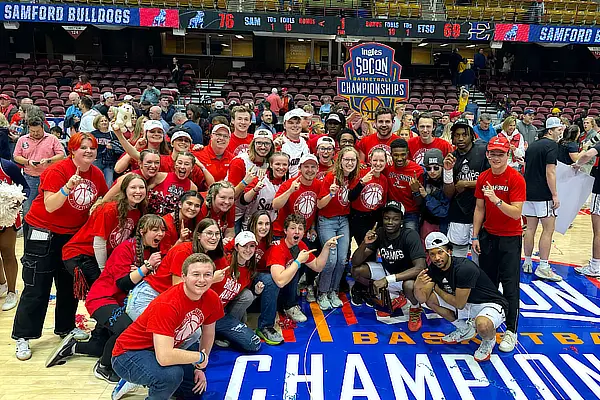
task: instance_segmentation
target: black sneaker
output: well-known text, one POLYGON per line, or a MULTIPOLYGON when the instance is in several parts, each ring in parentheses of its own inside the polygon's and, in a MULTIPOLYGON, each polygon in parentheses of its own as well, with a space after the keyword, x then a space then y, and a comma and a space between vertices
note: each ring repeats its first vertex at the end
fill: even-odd
POLYGON ((360 306, 364 304, 366 300, 366 291, 364 287, 358 283, 355 283, 352 287, 350 291, 351 297, 351 303, 355 306, 360 306))
POLYGON ((99 359, 95 365, 93 370, 95 378, 101 379, 111 384, 115 384, 119 382, 120 378, 113 370, 110 366, 105 366, 101 365, 99 359))
POLYGON ((73 333, 69 333, 61 342, 51 353, 47 359, 45 365, 47 368, 66 363, 66 358, 72 356, 74 353, 74 347, 77 342, 74 337, 73 333))

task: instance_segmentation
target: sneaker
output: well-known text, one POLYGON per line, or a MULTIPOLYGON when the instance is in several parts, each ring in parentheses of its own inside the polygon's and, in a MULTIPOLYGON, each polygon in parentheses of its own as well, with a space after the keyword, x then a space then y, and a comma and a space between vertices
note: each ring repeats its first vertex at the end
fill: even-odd
POLYGON ((228 340, 224 339, 215 339, 214 342, 215 345, 222 348, 226 348, 230 347, 230 343, 228 340))
POLYGON ((2 311, 8 311, 16 307, 17 305, 18 298, 16 294, 12 292, 8 292, 4 303, 2 307, 2 311))
POLYGON ((327 295, 327 293, 320 293, 318 297, 317 302, 321 310, 325 311, 330 309, 333 307, 332 306, 327 295))
POLYGON ((8 287, 7 283, 3 284, 0 284, 0 297, 3 297, 7 295, 8 291, 8 287))
MULTIPOLYGON (((377 316, 382 317, 388 317, 394 314, 396 310, 402 309, 407 303, 407 301, 405 297, 401 292, 398 297, 394 298, 391 300, 392 304, 392 314, 382 311, 379 310, 376 312, 377 316)), ((368 301, 367 304, 368 306, 368 301)))
POLYGON ((129 382, 123 379, 120 379, 113 391, 111 396, 111 400, 119 400, 126 395, 140 387, 140 385, 129 382))
POLYGON ((101 365, 99 359, 93 368, 94 376, 99 379, 106 381, 107 383, 114 384, 118 383, 120 381, 120 377, 116 374, 110 366, 105 366, 101 365))
POLYGON ((17 340, 16 345, 16 358, 21 361, 25 361, 30 359, 32 355, 32 353, 30 349, 29 342, 28 340, 21 338, 17 340))
POLYGON ((575 270, 576 273, 591 277, 597 278, 600 277, 600 270, 591 266, 589 263, 588 265, 581 267, 576 267, 575 270))
POLYGON ((419 305, 418 307, 410 307, 409 314, 408 329, 412 332, 417 332, 422 326, 422 319, 421 317, 422 313, 422 309, 419 305))
POLYGON ((474 356, 475 361, 480 362, 489 361, 491 354, 496 342, 494 338, 490 340, 482 340, 479 348, 475 351, 474 356))
POLYGON ((503 352, 509 352, 513 351, 515 346, 517 342, 517 338, 516 334, 512 332, 507 330, 505 333, 503 338, 499 346, 499 350, 503 352))
POLYGON ((559 275, 555 273, 551 267, 543 268, 539 267, 535 269, 535 274, 538 278, 554 282, 559 282, 563 280, 563 278, 559 275))
POLYGON ((278 332, 272 327, 265 327, 261 329, 257 329, 255 332, 266 344, 271 345, 278 345, 283 343, 283 339, 282 335, 278 332))
POLYGON ((306 322, 307 318, 305 314, 303 313, 298 305, 297 305, 285 310, 285 313, 289 318, 298 323, 306 322))
POLYGON ((65 363, 65 359, 70 356, 74 355, 74 347, 77 342, 74 338, 74 334, 70 333, 61 342, 50 354, 46 361, 45 366, 48 368, 57 365, 61 365, 65 363))
POLYGON ((315 289, 313 285, 311 285, 307 287, 306 300, 307 302, 312 303, 316 302, 315 289))
POLYGON ((85 341, 89 339, 90 337, 89 333, 83 330, 78 328, 74 328, 71 332, 60 336, 63 339, 68 336, 68 335, 73 334, 74 339, 78 341, 85 341))
POLYGON ((476 335, 476 329, 472 324, 467 322, 467 326, 462 329, 457 329, 441 338, 441 341, 446 344, 456 344, 465 340, 468 340, 472 338, 476 335))
POLYGON ((330 303, 333 308, 339 308, 343 306, 343 302, 339 299, 338 294, 334 291, 332 291, 328 293, 328 298, 330 303))
POLYGON ((528 262, 524 262, 522 268, 524 273, 528 273, 529 274, 533 272, 532 263, 528 262))
POLYGON ((365 303, 367 295, 366 290, 363 286, 357 283, 355 283, 352 287, 350 291, 351 303, 355 306, 360 306, 365 303))

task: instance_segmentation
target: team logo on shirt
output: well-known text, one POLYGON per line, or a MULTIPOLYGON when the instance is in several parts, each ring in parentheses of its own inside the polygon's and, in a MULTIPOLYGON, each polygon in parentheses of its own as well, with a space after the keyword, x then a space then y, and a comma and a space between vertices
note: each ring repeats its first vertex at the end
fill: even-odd
POLYGON ((344 186, 341 186, 338 190, 337 198, 340 205, 344 206, 344 207, 348 205, 349 204, 348 197, 348 188, 345 184, 344 186))
POLYGON ((264 251, 261 249, 257 248, 255 252, 256 261, 257 263, 261 260, 264 255, 264 251))
POLYGON ((413 157, 414 160, 417 164, 422 165, 424 160, 424 156, 427 150, 428 149, 423 148, 419 148, 415 153, 413 157))
POLYGON ((236 280, 228 276, 223 291, 219 297, 223 302, 227 302, 231 300, 236 297, 239 292, 241 288, 241 284, 236 280))
POLYGON ((24 149, 28 149, 29 147, 29 143, 24 141, 22 144, 22 148, 24 149))
POLYGON ((380 253, 381 257, 387 261, 392 262, 398 261, 404 258, 404 254, 402 250, 400 249, 394 249, 392 245, 391 244, 386 248, 384 248, 380 249, 380 253))
POLYGON ((401 188, 406 188, 406 183, 410 182, 411 178, 412 177, 401 174, 398 174, 394 172, 389 173, 389 178, 394 186, 394 187, 401 188))
POLYGON ((479 172, 478 172, 471 170, 467 160, 465 159, 458 175, 458 180, 463 180, 472 181, 477 180, 478 176, 479 176, 479 172))
POLYGON ((315 192, 311 191, 307 191, 300 194, 294 203, 294 208, 293 206, 294 213, 298 213, 302 215, 306 219, 310 218, 314 213, 317 201, 317 196, 315 192))
POLYGON ((118 226, 113 230, 109 236, 109 241, 110 247, 115 248, 121 243, 125 240, 129 238, 135 227, 134 221, 130 218, 127 218, 122 228, 118 226))
POLYGON ((175 347, 177 347, 187 339, 195 332, 199 329, 204 321, 204 317, 203 312, 197 308, 187 313, 182 322, 179 326, 175 331, 174 340, 175 338, 175 347))
POLYGON ((443 278, 442 283, 442 290, 443 290, 448 293, 454 295, 454 291, 450 285, 449 284, 448 280, 445 278, 443 278))
POLYGON ((369 157, 373 152, 374 150, 378 149, 382 149, 386 152, 386 156, 391 158, 391 148, 389 145, 385 144, 378 144, 374 146, 369 150, 369 157))
POLYGON ((89 209, 97 197, 98 193, 97 189, 94 183, 90 180, 83 178, 79 183, 70 193, 68 197, 69 204, 73 208, 80 211, 89 209))
POLYGON ((236 156, 237 156, 243 153, 247 153, 249 150, 249 145, 247 144, 241 144, 235 149, 233 155, 236 156))
POLYGON ((315 177, 316 180, 323 181, 325 176, 327 173, 327 171, 321 171, 317 173, 315 177))
POLYGON ((361 204, 366 208, 372 210, 383 204, 383 189, 381 185, 377 183, 370 183, 365 186, 361 192, 360 196, 361 204))

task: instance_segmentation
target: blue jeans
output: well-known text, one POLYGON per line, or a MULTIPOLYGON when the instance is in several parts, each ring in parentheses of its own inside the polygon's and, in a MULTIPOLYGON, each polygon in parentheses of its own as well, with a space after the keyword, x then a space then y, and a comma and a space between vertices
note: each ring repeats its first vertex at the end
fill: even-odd
POLYGON ((404 216, 403 226, 414 230, 418 232, 420 232, 420 214, 418 213, 406 213, 404 216))
POLYGON ((114 163, 110 164, 105 164, 102 160, 98 159, 96 159, 93 164, 99 168, 102 172, 105 178, 106 183, 109 188, 112 186, 114 179, 114 163))
POLYGON ((192 389, 194 385, 194 368, 191 364, 183 365, 176 365, 164 367, 160 366, 158 362, 154 351, 146 350, 140 351, 129 351, 119 356, 112 358, 112 365, 115 372, 123 379, 129 382, 141 385, 148 387, 148 400, 163 400, 168 399, 175 394, 186 399, 200 399, 201 395, 193 393, 192 389))
POLYGON ((142 281, 130 291, 126 307, 126 312, 133 322, 140 316, 150 303, 153 300, 160 294, 150 286, 146 281, 142 281))
POLYGON ((231 315, 232 314, 224 314, 226 315, 217 321, 215 327, 215 331, 218 338, 223 338, 229 341, 232 345, 234 347, 244 352, 257 352, 261 346, 260 338, 245 324, 231 315))
POLYGON ((299 274, 297 272, 292 280, 287 285, 280 289, 274 282, 270 273, 258 273, 253 283, 253 287, 259 281, 263 282, 264 288, 261 294, 261 313, 258 319, 258 330, 267 327, 271 327, 275 324, 275 319, 279 302, 283 309, 288 309, 294 306, 298 305, 297 292, 299 274))
POLYGON ((25 216, 31 207, 33 200, 37 197, 39 188, 40 180, 40 176, 31 176, 25 173, 23 173, 24 178, 28 185, 30 189, 30 193, 28 197, 23 204, 23 216, 25 216))
POLYGON ((341 278, 348 261, 348 251, 350 244, 350 236, 348 218, 347 216, 339 216, 331 218, 326 218, 319 215, 318 222, 319 237, 323 247, 329 239, 335 236, 343 235, 337 242, 337 246, 329 250, 329 256, 326 264, 319 277, 319 293, 325 293, 331 291, 338 291, 341 278))

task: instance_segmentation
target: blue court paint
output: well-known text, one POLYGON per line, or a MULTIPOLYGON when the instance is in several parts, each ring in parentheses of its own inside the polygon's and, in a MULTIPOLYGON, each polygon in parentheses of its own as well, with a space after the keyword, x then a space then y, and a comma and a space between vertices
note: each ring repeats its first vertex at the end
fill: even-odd
POLYGON ((268 399, 301 400, 366 399, 370 400, 407 399, 557 399, 586 400, 600 398, 600 283, 576 274, 570 265, 552 264, 565 279, 562 283, 541 282, 532 275, 521 275, 521 312, 519 326, 519 343, 513 353, 500 353, 496 345, 491 361, 479 364, 471 358, 478 345, 474 342, 454 345, 430 344, 438 335, 453 330, 452 325, 439 318, 424 319, 421 331, 414 333, 408 331, 406 322, 389 325, 377 321, 373 310, 365 306, 353 308, 359 324, 348 326, 340 309, 325 313, 334 343, 321 343, 307 304, 301 306, 310 319, 295 330, 297 342, 275 347, 264 345, 258 354, 242 355, 232 350, 215 348, 207 371, 208 389, 204 399, 251 400, 268 399))

